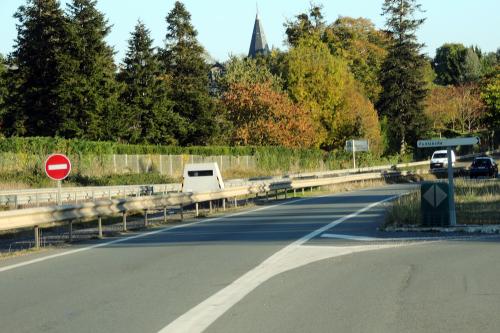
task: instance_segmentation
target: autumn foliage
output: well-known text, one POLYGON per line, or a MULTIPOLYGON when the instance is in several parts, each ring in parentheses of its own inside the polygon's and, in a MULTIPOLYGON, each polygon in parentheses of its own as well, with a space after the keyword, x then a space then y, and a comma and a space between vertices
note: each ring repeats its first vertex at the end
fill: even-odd
POLYGON ((312 122, 305 109, 293 103, 285 93, 275 91, 269 83, 249 85, 238 83, 233 83, 223 97, 223 103, 228 111, 228 117, 234 125, 232 140, 234 144, 243 145, 262 145, 281 146, 294 148, 313 147, 315 142, 315 132, 312 122))

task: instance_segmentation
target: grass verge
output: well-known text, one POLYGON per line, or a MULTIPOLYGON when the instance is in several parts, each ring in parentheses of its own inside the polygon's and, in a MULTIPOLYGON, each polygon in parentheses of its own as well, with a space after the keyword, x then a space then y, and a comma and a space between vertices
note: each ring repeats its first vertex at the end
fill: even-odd
MULTIPOLYGON (((500 224, 500 180, 481 180, 455 179, 455 200, 457 216, 457 223, 463 225, 500 224)), ((408 226, 412 225, 417 226, 421 225, 421 194, 419 189, 396 200, 389 206, 386 218, 386 226, 408 226)))

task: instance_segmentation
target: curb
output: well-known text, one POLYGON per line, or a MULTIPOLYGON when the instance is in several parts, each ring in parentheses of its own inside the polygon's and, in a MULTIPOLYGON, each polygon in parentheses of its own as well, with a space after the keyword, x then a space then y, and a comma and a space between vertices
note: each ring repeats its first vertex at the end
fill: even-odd
POLYGON ((420 227, 416 226, 400 227, 387 227, 381 230, 388 232, 433 232, 454 233, 458 232, 469 233, 499 234, 500 234, 500 225, 459 225, 454 227, 420 227))

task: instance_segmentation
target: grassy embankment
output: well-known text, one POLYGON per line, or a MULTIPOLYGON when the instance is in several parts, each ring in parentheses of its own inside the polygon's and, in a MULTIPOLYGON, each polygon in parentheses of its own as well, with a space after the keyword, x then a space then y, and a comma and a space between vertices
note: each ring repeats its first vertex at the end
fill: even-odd
MULTIPOLYGON (((191 156, 205 157, 210 156, 225 156, 223 175, 225 179, 278 175, 290 172, 303 172, 349 168, 352 164, 352 156, 344 151, 327 152, 316 149, 290 149, 278 147, 177 147, 146 145, 129 145, 110 142, 95 142, 79 140, 67 140, 59 138, 0 138, 0 189, 51 187, 55 184, 45 176, 43 168, 44 161, 49 154, 56 152, 68 155, 72 161, 72 173, 62 186, 127 185, 151 183, 165 183, 179 181, 182 163, 188 163, 191 156), (160 161, 160 155, 171 155, 176 157, 173 169, 177 172, 175 176, 165 174, 167 160, 160 161), (246 165, 232 163, 247 156, 251 157, 251 163, 246 165), (124 162, 123 157, 129 155, 128 167, 123 167, 124 162), (163 174, 159 173, 163 165, 163 174), (121 167, 117 167, 121 162, 121 167)), ((366 153, 361 153, 356 155, 359 167, 386 164, 395 164, 400 162, 397 156, 390 158, 379 158, 366 153)))
MULTIPOLYGON (((457 217, 457 224, 500 224, 500 180, 480 180, 458 179, 455 182, 455 197, 457 217)), ((421 225, 420 196, 420 189, 400 198, 393 203, 389 208, 386 220, 386 225, 395 226, 421 225)))

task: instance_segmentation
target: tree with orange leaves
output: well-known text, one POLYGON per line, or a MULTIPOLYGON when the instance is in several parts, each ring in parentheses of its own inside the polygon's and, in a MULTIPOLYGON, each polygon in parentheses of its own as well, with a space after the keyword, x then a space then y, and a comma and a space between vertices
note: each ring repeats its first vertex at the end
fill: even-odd
POLYGON ((232 83, 223 97, 223 103, 228 111, 228 117, 234 126, 232 138, 233 143, 238 145, 281 146, 292 148, 306 148, 314 146, 316 138, 312 122, 305 109, 293 103, 285 93, 275 91, 269 83, 248 84, 232 83))

